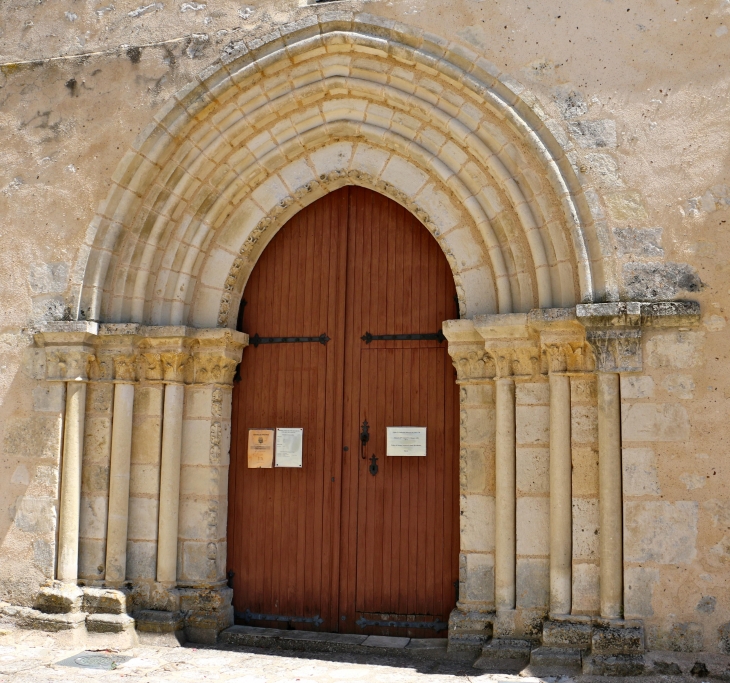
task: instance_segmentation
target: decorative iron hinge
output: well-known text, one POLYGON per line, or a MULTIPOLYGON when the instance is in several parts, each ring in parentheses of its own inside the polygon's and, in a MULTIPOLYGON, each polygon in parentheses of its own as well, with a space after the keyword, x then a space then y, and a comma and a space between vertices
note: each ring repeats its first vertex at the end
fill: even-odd
POLYGON ((260 337, 257 332, 253 337, 250 338, 250 344, 256 347, 261 344, 293 343, 304 342, 318 342, 325 346, 330 339, 325 332, 315 337, 260 337))
POLYGON ((252 613, 248 608, 243 612, 234 612, 235 618, 245 621, 272 621, 298 623, 312 623, 318 627, 325 621, 318 615, 311 617, 266 614, 252 613))
POLYGON ((373 335, 367 331, 361 338, 366 344, 370 344, 372 341, 389 340, 433 340, 442 343, 446 339, 442 331, 440 330, 436 333, 412 334, 382 335, 373 335))
POLYGON ((449 624, 439 621, 426 622, 406 621, 393 621, 369 620, 362 617, 355 622, 361 628, 372 626, 414 629, 430 629, 439 632, 447 629, 449 624))

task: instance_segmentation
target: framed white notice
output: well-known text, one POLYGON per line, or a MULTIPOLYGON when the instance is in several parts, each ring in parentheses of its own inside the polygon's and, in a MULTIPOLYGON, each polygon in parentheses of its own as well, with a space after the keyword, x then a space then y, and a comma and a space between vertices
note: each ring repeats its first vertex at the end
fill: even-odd
POLYGON ((275 467, 281 467, 302 468, 302 454, 303 428, 276 428, 276 446, 275 467))
POLYGON ((387 443, 386 456, 426 456, 426 427, 387 427, 387 443))

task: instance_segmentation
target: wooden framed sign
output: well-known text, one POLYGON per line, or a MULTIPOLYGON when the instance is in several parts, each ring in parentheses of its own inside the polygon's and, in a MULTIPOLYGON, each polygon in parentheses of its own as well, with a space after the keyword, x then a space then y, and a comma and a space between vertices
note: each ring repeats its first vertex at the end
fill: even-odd
POLYGON ((248 468, 272 468, 274 460, 275 429, 249 429, 248 438, 248 468))
POLYGON ((285 467, 302 468, 302 456, 303 428, 276 428, 276 444, 275 467, 285 467))
POLYGON ((386 456, 426 456, 426 427, 387 427, 387 441, 386 456))

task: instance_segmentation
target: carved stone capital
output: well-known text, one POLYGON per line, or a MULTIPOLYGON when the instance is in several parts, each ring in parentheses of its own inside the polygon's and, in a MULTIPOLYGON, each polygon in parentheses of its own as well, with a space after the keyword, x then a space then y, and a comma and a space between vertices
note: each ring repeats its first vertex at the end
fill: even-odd
POLYGON ((565 373, 592 372, 595 368, 595 359, 590 345, 583 340, 563 340, 552 339, 542 342, 542 352, 547 364, 548 373, 565 373))
POLYGON ((196 343, 194 349, 194 364, 193 381, 197 384, 232 384, 236 369, 241 360, 244 347, 248 344, 248 336, 242 333, 227 329, 218 329, 214 330, 201 330, 196 335, 196 343))
POLYGON ((493 378, 495 375, 495 368, 493 360, 485 350, 482 344, 449 344, 448 351, 452 359, 452 362, 457 374, 457 378, 460 382, 467 383, 471 380, 484 380, 493 378))
POLYGON ((587 330, 587 337, 595 353, 596 361, 596 370, 600 372, 640 372, 642 368, 642 351, 641 340, 642 332, 641 327, 635 328, 596 328, 587 330))
POLYGON ((530 341, 514 341, 508 345, 501 341, 496 342, 487 342, 485 346, 487 352, 494 361, 497 379, 517 376, 527 377, 540 375, 542 371, 542 361, 539 347, 530 341))
POLYGON ((51 381, 88 381, 90 367, 95 358, 94 343, 98 327, 95 323, 77 322, 59 322, 55 323, 46 323, 35 336, 35 341, 37 345, 45 349, 45 358, 46 380, 51 381))

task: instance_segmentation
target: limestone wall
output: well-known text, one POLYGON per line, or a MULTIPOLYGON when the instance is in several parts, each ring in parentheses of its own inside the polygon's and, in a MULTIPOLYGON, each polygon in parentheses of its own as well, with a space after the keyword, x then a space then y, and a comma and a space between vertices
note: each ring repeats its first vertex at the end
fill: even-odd
MULTIPOLYGON (((0 7, 0 216, 3 245, 0 268, 0 599, 30 605, 41 583, 54 574, 65 385, 45 382, 44 353, 33 346, 33 334, 43 322, 75 317, 97 213, 106 202, 117 168, 138 137, 174 94, 223 56, 259 47, 294 23, 325 12, 358 11, 432 33, 433 39, 474 51, 536 114, 560 146, 582 188, 601 259, 614 284, 608 295, 626 300, 689 298, 702 303, 702 325, 694 329, 646 330, 643 339, 643 371, 621 379, 625 550, 625 616, 645 619, 648 644, 655 649, 730 651, 730 512, 726 450, 730 435, 725 409, 730 395, 726 305, 730 284, 729 98, 730 6, 720 0, 686 3, 547 3, 465 0, 340 1, 305 7, 296 2, 122 2, 96 6, 65 0, 53 3, 13 2, 0 7)), ((462 387, 462 426, 469 436, 462 452, 462 571, 461 599, 488 608, 494 602, 494 398, 488 381, 462 387)), ((547 451, 545 382, 533 379, 517 382, 517 605, 539 611, 546 608, 547 451)), ((222 565, 224 508, 229 419, 211 388, 186 396, 185 429, 191 444, 199 431, 208 446, 204 465, 189 448, 182 454, 181 505, 184 545, 214 542, 215 558, 196 550, 194 574, 222 565), (211 438, 219 440, 220 456, 210 453, 211 438)), ((598 482, 595 380, 576 376, 571 378, 573 481, 573 612, 585 616, 598 612, 598 482)), ((130 490, 128 577, 149 576, 155 550, 159 459, 163 390, 142 381, 136 388, 130 490)), ((87 396, 80 538, 80 577, 94 581, 103 563, 111 434, 111 386, 91 385, 87 396)), ((525 199, 556 221, 557 207, 528 189, 542 184, 531 161, 525 164, 525 199)), ((501 155, 519 165, 531 152, 518 141, 494 139, 501 155)), ((486 293, 467 314, 497 312, 493 285, 473 277, 486 293)), ((577 277, 569 252, 547 255, 565 282, 577 277)), ((510 277, 537 272, 528 260, 511 265, 510 277)), ((129 305, 135 293, 121 290, 117 311, 129 305)), ((405 63, 375 55, 391 72, 405 63)), ((474 256, 465 232, 453 242, 474 256)), ((442 153, 456 164, 459 154, 446 144, 442 153)), ((526 295, 518 310, 539 306, 526 295)), ((211 326, 219 316, 217 304, 210 307, 211 326)), ((328 68, 343 68, 344 58, 335 58, 328 68)), ((434 77, 423 67, 418 78, 434 77)))

